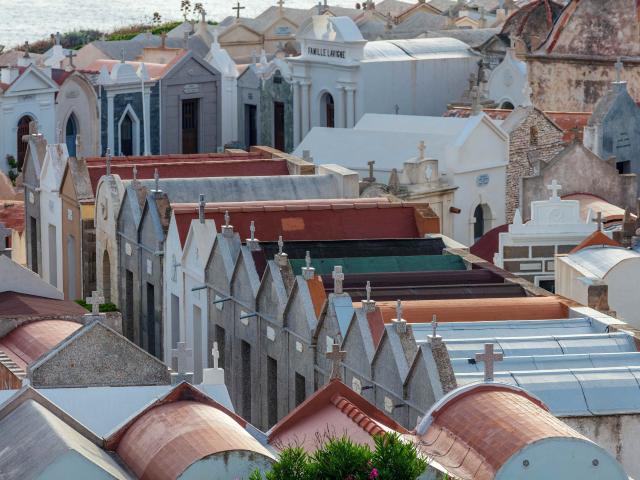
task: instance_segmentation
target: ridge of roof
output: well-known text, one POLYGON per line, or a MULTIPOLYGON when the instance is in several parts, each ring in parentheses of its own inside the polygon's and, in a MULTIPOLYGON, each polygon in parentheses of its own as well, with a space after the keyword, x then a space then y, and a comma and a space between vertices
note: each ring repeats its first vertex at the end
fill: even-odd
POLYGON ((588 247, 603 247, 605 246, 622 247, 622 244, 610 238, 606 235, 600 230, 597 230, 587 237, 569 252, 570 255, 588 247))

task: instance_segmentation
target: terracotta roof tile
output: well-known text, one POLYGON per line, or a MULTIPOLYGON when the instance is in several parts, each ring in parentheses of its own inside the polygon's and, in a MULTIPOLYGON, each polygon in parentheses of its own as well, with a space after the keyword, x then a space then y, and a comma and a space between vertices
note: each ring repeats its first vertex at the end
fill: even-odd
POLYGON ((464 480, 492 480, 499 469, 516 453, 528 445, 543 439, 553 437, 585 439, 564 423, 550 414, 546 406, 522 390, 498 384, 481 384, 463 392, 456 392, 430 413, 428 430, 418 436, 419 447, 424 453, 443 466, 452 474, 464 480))
MULTIPOLYGON (((560 297, 549 296, 545 297, 484 298, 474 299, 435 300, 418 300, 402 302, 404 319, 410 323, 421 323, 431 321, 433 315, 436 314, 439 322, 499 321, 506 320, 534 320, 567 318, 568 312, 567 306, 561 301, 560 297)), ((382 301, 376 303, 376 308, 380 310, 384 323, 390 323, 396 316, 396 301, 382 301)))
MULTIPOLYGON (((424 204, 402 202, 390 203, 385 199, 376 199, 376 203, 368 199, 331 199, 329 200, 306 200, 218 203, 207 204, 205 210, 207 218, 213 218, 217 225, 224 225, 224 212, 228 211, 231 216, 231 223, 242 239, 249 238, 251 221, 255 221, 256 237, 262 241, 276 241, 281 234, 287 240, 336 240, 390 238, 420 238, 426 234, 439 232, 439 219, 432 217, 432 210, 424 204)), ((192 220, 198 217, 198 204, 174 204, 173 209, 181 239, 184 243, 192 220)))
POLYGON ((0 223, 6 227, 21 233, 24 231, 25 214, 24 213, 24 202, 18 201, 7 201, 0 203, 0 223))
POLYGON ((24 370, 32 363, 44 354, 48 352, 70 335, 83 326, 74 322, 59 320, 42 320, 24 324, 14 329, 0 340, 0 350, 7 354, 13 361, 24 370))
POLYGON ((352 438, 360 439, 360 443, 367 442, 373 444, 371 437, 390 430, 404 434, 408 434, 407 430, 373 405, 345 385, 340 380, 334 379, 314 393, 267 432, 269 444, 277 446, 290 445, 296 438, 308 452, 316 449, 316 440, 315 433, 323 434, 328 431, 334 431, 345 433, 352 438))
POLYGON ((575 253, 581 250, 589 247, 598 246, 604 246, 623 247, 620 243, 610 238, 601 231, 597 230, 586 238, 578 245, 569 252, 571 253, 575 253))
POLYGON ((306 281, 308 286, 312 301, 314 306, 314 310, 316 318, 320 318, 321 313, 324 305, 327 299, 327 295, 321 276, 314 276, 314 278, 306 281))

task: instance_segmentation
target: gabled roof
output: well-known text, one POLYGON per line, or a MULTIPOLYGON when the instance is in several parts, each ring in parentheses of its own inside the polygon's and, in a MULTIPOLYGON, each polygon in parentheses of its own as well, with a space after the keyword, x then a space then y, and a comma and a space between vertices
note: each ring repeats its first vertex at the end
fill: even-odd
POLYGON ((587 237, 579 244, 569 252, 570 254, 575 253, 583 249, 590 247, 602 247, 606 246, 619 247, 623 247, 620 243, 610 238, 606 235, 600 230, 596 230, 596 231, 587 237))
POLYGON ((55 299, 10 291, 0 292, 0 319, 3 317, 43 315, 50 316, 60 315, 61 316, 86 314, 88 311, 76 303, 69 300, 55 299))
POLYGON ((140 412, 105 441, 107 449, 116 451, 138 478, 151 478, 159 480, 171 480, 177 478, 191 465, 211 455, 242 450, 274 460, 271 453, 256 440, 247 430, 248 423, 240 417, 189 384, 182 383, 169 393, 140 412))
MULTIPOLYGON (((101 440, 33 389, 28 387, 3 404, 0 410, 0 428, 3 434, 0 438, 0 471, 8 478, 18 478, 23 479, 38 478, 50 467, 68 454, 78 455, 98 470, 91 472, 97 475, 99 470, 106 478, 127 479, 133 478, 128 471, 119 464, 114 457, 101 448, 101 440)), ((77 472, 65 471, 70 475, 77 472)))
POLYGON ((317 447, 316 434, 333 433, 338 436, 344 434, 358 443, 373 445, 373 437, 388 431, 393 431, 403 434, 408 434, 407 430, 380 410, 345 385, 340 380, 334 379, 317 391, 282 419, 267 432, 269 444, 273 445, 279 448, 298 442, 309 452, 313 452, 317 447))

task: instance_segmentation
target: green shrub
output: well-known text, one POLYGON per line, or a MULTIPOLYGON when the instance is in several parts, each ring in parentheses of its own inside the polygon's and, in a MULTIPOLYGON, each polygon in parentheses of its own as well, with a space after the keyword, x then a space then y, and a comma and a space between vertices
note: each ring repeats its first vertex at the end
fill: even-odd
POLYGON ((399 435, 395 433, 375 437, 375 450, 373 454, 373 463, 376 467, 379 475, 379 480, 391 480, 401 478, 411 480, 418 478, 427 467, 427 462, 420 457, 414 444, 409 442, 402 441, 399 435))
POLYGON ((6 155, 6 159, 8 166, 8 170, 7 175, 12 184, 15 186, 18 175, 18 165, 16 160, 13 155, 6 155))
MULTIPOLYGON (((99 309, 100 313, 118 312, 119 311, 116 305, 112 303, 108 303, 100 304, 99 309)), ((91 312, 92 310, 92 306, 81 299, 74 300, 79 305, 91 312)))
POLYGON ((342 480, 348 478, 351 480, 368 480, 372 469, 372 452, 368 446, 353 443, 347 436, 338 438, 331 438, 320 448, 313 454, 311 464, 311 472, 313 480, 342 480))

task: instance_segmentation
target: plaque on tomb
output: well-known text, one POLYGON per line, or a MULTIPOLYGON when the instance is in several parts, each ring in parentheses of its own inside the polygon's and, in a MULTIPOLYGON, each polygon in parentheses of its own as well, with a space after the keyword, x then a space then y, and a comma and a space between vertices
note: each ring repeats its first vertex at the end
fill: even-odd
POLYGON ((183 86, 183 91, 186 95, 187 94, 199 93, 200 89, 200 85, 198 84, 187 84, 183 86))

